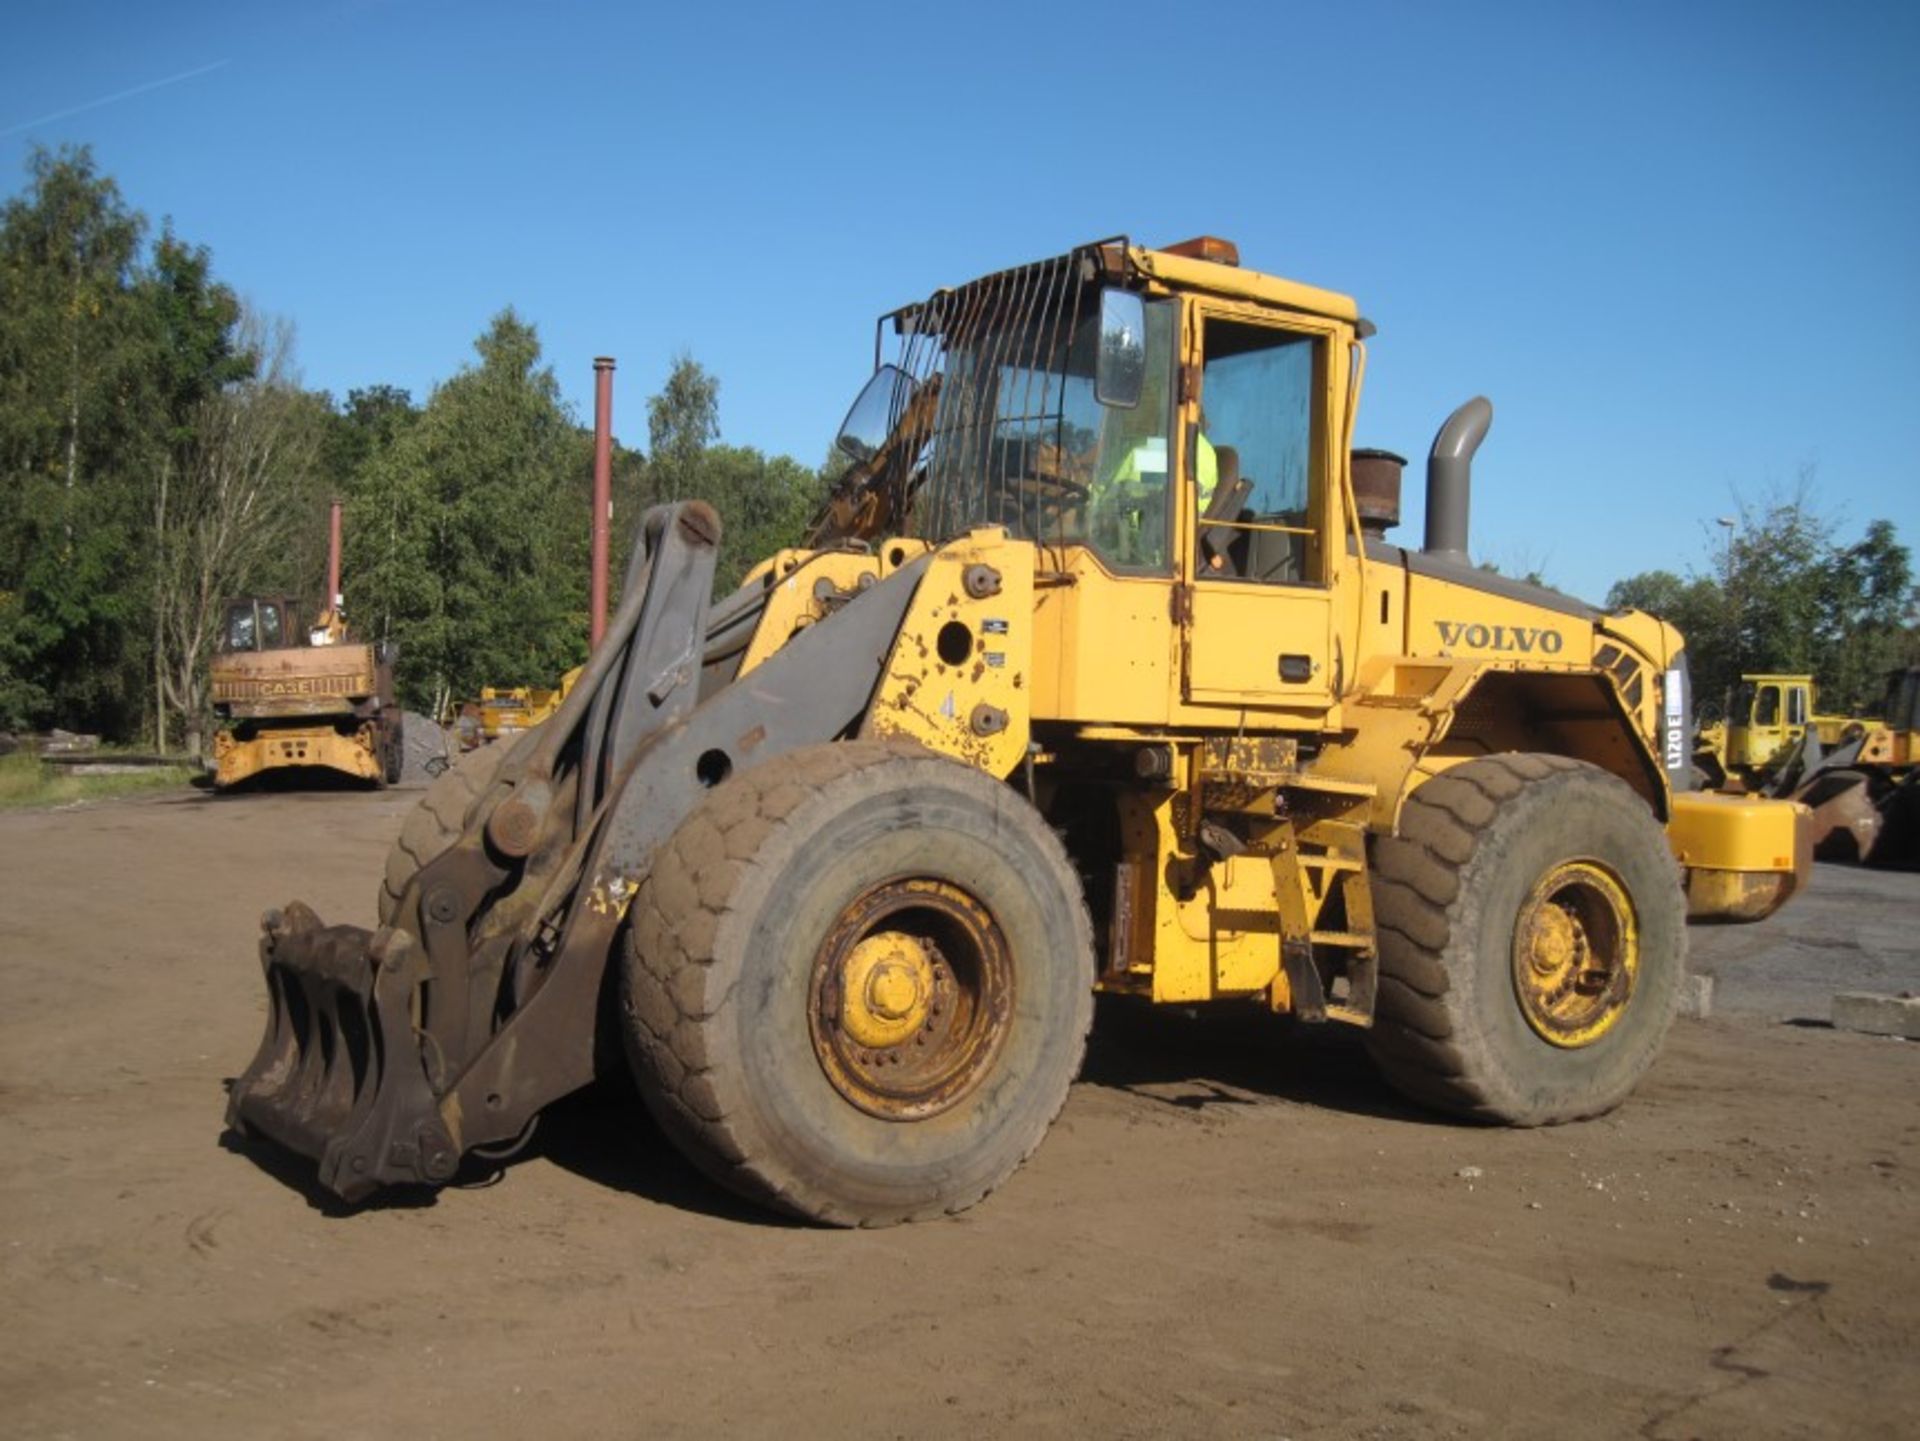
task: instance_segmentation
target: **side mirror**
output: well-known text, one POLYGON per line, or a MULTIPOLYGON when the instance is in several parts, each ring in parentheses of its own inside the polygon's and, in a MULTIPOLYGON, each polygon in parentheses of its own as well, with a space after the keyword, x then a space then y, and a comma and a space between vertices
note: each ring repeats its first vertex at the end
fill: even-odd
POLYGON ((1142 392, 1146 367, 1144 303, 1140 294, 1109 287, 1102 291, 1094 397, 1103 405, 1130 410, 1138 405, 1142 392))
POLYGON ((889 436, 897 415, 903 412, 914 391, 913 381, 899 368, 888 363, 876 371, 852 405, 835 440, 835 446, 855 463, 865 463, 880 451, 889 436))

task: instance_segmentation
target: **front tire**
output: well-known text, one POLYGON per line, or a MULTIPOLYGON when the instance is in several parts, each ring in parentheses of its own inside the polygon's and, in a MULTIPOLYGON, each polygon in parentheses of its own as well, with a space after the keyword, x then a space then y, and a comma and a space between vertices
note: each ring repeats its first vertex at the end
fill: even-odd
POLYGON ((501 741, 465 755, 457 764, 434 779, 406 819, 387 856, 377 908, 380 925, 393 925, 406 890, 417 872, 446 852, 464 833, 466 821, 474 805, 484 796, 514 743, 501 741))
POLYGON ((1412 1099, 1456 1115, 1517 1125, 1553 1124, 1602 1114, 1621 1104, 1650 1065, 1675 1013, 1686 953, 1685 901, 1664 834, 1643 801, 1622 780, 1588 764, 1557 756, 1508 754, 1465 762, 1422 786, 1404 805, 1399 834, 1377 842, 1374 897, 1380 950, 1380 988, 1369 1048, 1389 1080, 1412 1099))
POLYGON ((985 1197, 1038 1146, 1079 1068, 1092 1013, 1093 937, 1076 875, 1061 844, 1023 797, 983 774, 921 750, 865 741, 808 747, 723 783, 657 852, 632 906, 622 974, 624 1035, 643 1097, 668 1135, 699 1168, 737 1193, 809 1219, 840 1225, 883 1225, 959 1211, 985 1197))

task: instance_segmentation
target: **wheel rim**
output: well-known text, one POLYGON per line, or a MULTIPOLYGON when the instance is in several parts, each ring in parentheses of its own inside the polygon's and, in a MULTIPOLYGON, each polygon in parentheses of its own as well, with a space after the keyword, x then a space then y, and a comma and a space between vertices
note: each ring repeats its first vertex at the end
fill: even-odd
POLYGON ((895 879, 869 890, 847 907, 815 955, 810 991, 809 1024, 814 1051, 826 1076, 845 1099, 871 1115, 891 1120, 921 1120, 951 1108, 979 1085, 1000 1051, 1013 1014, 1014 984, 1010 953, 1004 935, 985 905, 961 888, 927 877, 895 879))
POLYGON ((1562 1048, 1579 1048, 1596 1042, 1614 1028, 1630 1002, 1639 970, 1640 942, 1635 912, 1625 887, 1609 870, 1591 861, 1572 861, 1554 867, 1534 886, 1516 921, 1512 961, 1516 993, 1528 1023, 1541 1038, 1562 1048))

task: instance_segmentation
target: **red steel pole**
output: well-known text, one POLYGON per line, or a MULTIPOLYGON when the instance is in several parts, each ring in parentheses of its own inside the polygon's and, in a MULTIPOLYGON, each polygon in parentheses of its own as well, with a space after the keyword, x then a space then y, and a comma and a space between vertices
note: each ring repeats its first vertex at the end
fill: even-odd
POLYGON ((337 612, 340 602, 342 543, 342 501, 336 498, 331 501, 330 508, 326 609, 337 612))
POLYGON ((597 650, 606 629, 608 599, 609 533, 611 505, 611 430, 612 384, 615 359, 603 356, 595 358, 595 425, 590 568, 590 647, 597 650))

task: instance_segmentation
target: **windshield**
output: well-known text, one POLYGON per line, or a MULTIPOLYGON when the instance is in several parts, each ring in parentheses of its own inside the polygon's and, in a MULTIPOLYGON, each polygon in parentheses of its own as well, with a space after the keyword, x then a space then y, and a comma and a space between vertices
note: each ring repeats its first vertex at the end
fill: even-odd
MULTIPOLYGON (((886 447, 900 532, 939 543, 978 526, 1003 526, 1016 536, 1047 543, 1091 544, 1117 569, 1165 570, 1169 561, 1169 490, 1175 302, 1145 304, 1144 379, 1136 405, 1104 405, 1095 395, 1103 290, 1096 267, 1083 253, 993 276, 900 313, 890 383, 891 438, 886 447)), ((856 426, 848 424, 870 443, 871 422, 856 426)), ((864 421, 868 400, 855 407, 864 421)))

